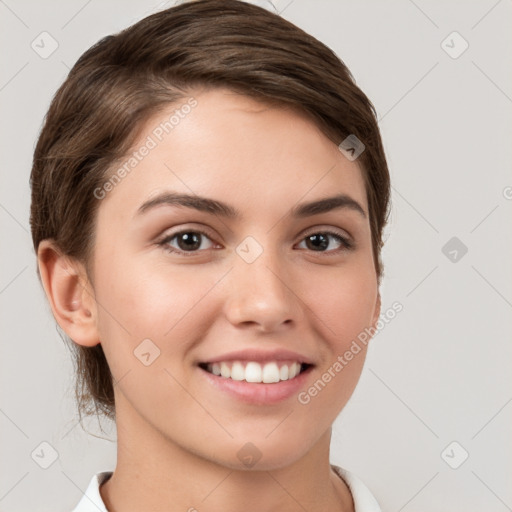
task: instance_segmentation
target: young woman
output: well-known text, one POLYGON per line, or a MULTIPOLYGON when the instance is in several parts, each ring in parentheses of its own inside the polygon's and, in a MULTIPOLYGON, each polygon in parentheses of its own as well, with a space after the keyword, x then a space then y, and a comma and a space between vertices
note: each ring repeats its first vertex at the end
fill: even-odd
POLYGON ((76 352, 79 413, 99 412, 116 421, 118 449, 116 470, 96 473, 74 512, 99 511, 120 512, 178 510, 218 511, 379 511, 376 499, 356 476, 328 461, 332 424, 349 399, 359 379, 368 345, 360 335, 375 327, 379 317, 382 233, 388 217, 390 187, 388 170, 373 107, 338 57, 327 47, 292 24, 262 8, 235 0, 198 0, 156 13, 115 35, 104 38, 82 55, 53 99, 35 150, 32 174, 31 228, 40 276, 56 320, 76 352))

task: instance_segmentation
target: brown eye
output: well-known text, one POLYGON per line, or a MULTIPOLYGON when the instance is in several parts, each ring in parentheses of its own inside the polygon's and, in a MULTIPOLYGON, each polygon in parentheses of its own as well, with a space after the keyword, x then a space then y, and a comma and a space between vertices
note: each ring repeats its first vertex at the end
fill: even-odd
POLYGON ((315 252, 335 252, 339 250, 345 250, 353 248, 352 244, 349 240, 337 233, 328 231, 323 232, 312 233, 308 235, 303 239, 306 244, 306 248, 315 252), (331 244, 332 246, 331 239, 335 240, 341 248, 328 249, 331 244))
POLYGON ((212 247, 205 247, 203 241, 206 239, 211 241, 207 234, 201 231, 188 230, 175 233, 164 238, 159 244, 165 248, 168 252, 183 253, 194 253, 211 248, 212 247))

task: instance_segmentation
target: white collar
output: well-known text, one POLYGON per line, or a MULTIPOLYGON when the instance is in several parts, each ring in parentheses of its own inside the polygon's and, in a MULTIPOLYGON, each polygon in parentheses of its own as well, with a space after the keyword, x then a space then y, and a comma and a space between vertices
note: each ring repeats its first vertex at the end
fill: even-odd
POLYGON ((349 488, 353 499, 355 512, 381 512, 381 508, 373 495, 363 482, 354 474, 338 466, 331 464, 331 466, 334 470, 344 481, 349 488))

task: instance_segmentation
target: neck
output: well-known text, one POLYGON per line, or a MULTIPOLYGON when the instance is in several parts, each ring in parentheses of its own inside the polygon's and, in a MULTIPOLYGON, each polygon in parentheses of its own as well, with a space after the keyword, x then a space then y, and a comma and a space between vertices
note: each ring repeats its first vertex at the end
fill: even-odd
POLYGON ((117 464, 114 473, 108 481, 100 487, 100 493, 109 512, 133 512, 143 510, 165 510, 204 511, 213 510, 254 512, 319 511, 354 512, 353 501, 348 487, 333 471, 329 462, 329 453, 331 430, 326 431, 307 454, 289 465, 270 470, 234 469, 192 453, 164 436, 132 411, 126 418, 125 411, 117 410, 117 464))

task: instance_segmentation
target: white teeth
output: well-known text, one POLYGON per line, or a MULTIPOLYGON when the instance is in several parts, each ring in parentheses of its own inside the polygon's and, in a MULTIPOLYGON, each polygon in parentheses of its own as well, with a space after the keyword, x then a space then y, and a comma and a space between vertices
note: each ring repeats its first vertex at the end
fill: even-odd
POLYGON ((231 370, 231 379, 240 381, 245 379, 245 373, 243 365, 239 362, 235 362, 232 367, 231 370))
POLYGON ((229 366, 225 363, 223 361, 220 366, 221 376, 225 378, 230 378, 231 376, 231 370, 229 366))
POLYGON ((295 363, 291 365, 289 373, 289 379, 290 379, 296 376, 300 371, 300 364, 296 363, 295 363))
POLYGON ((260 364, 254 362, 250 362, 246 365, 245 372, 245 380, 248 382, 253 382, 258 383, 262 382, 262 369, 260 364))
POLYGON ((264 365, 263 370, 262 381, 265 383, 270 383, 279 382, 280 378, 280 374, 278 366, 275 362, 271 362, 264 365))
POLYGON ((206 368, 212 374, 226 378, 230 378, 237 381, 245 381, 253 383, 275 383, 291 379, 300 374, 301 363, 297 362, 283 364, 276 361, 269 362, 262 365, 257 362, 249 362, 245 365, 241 361, 224 362, 208 364, 206 368))

